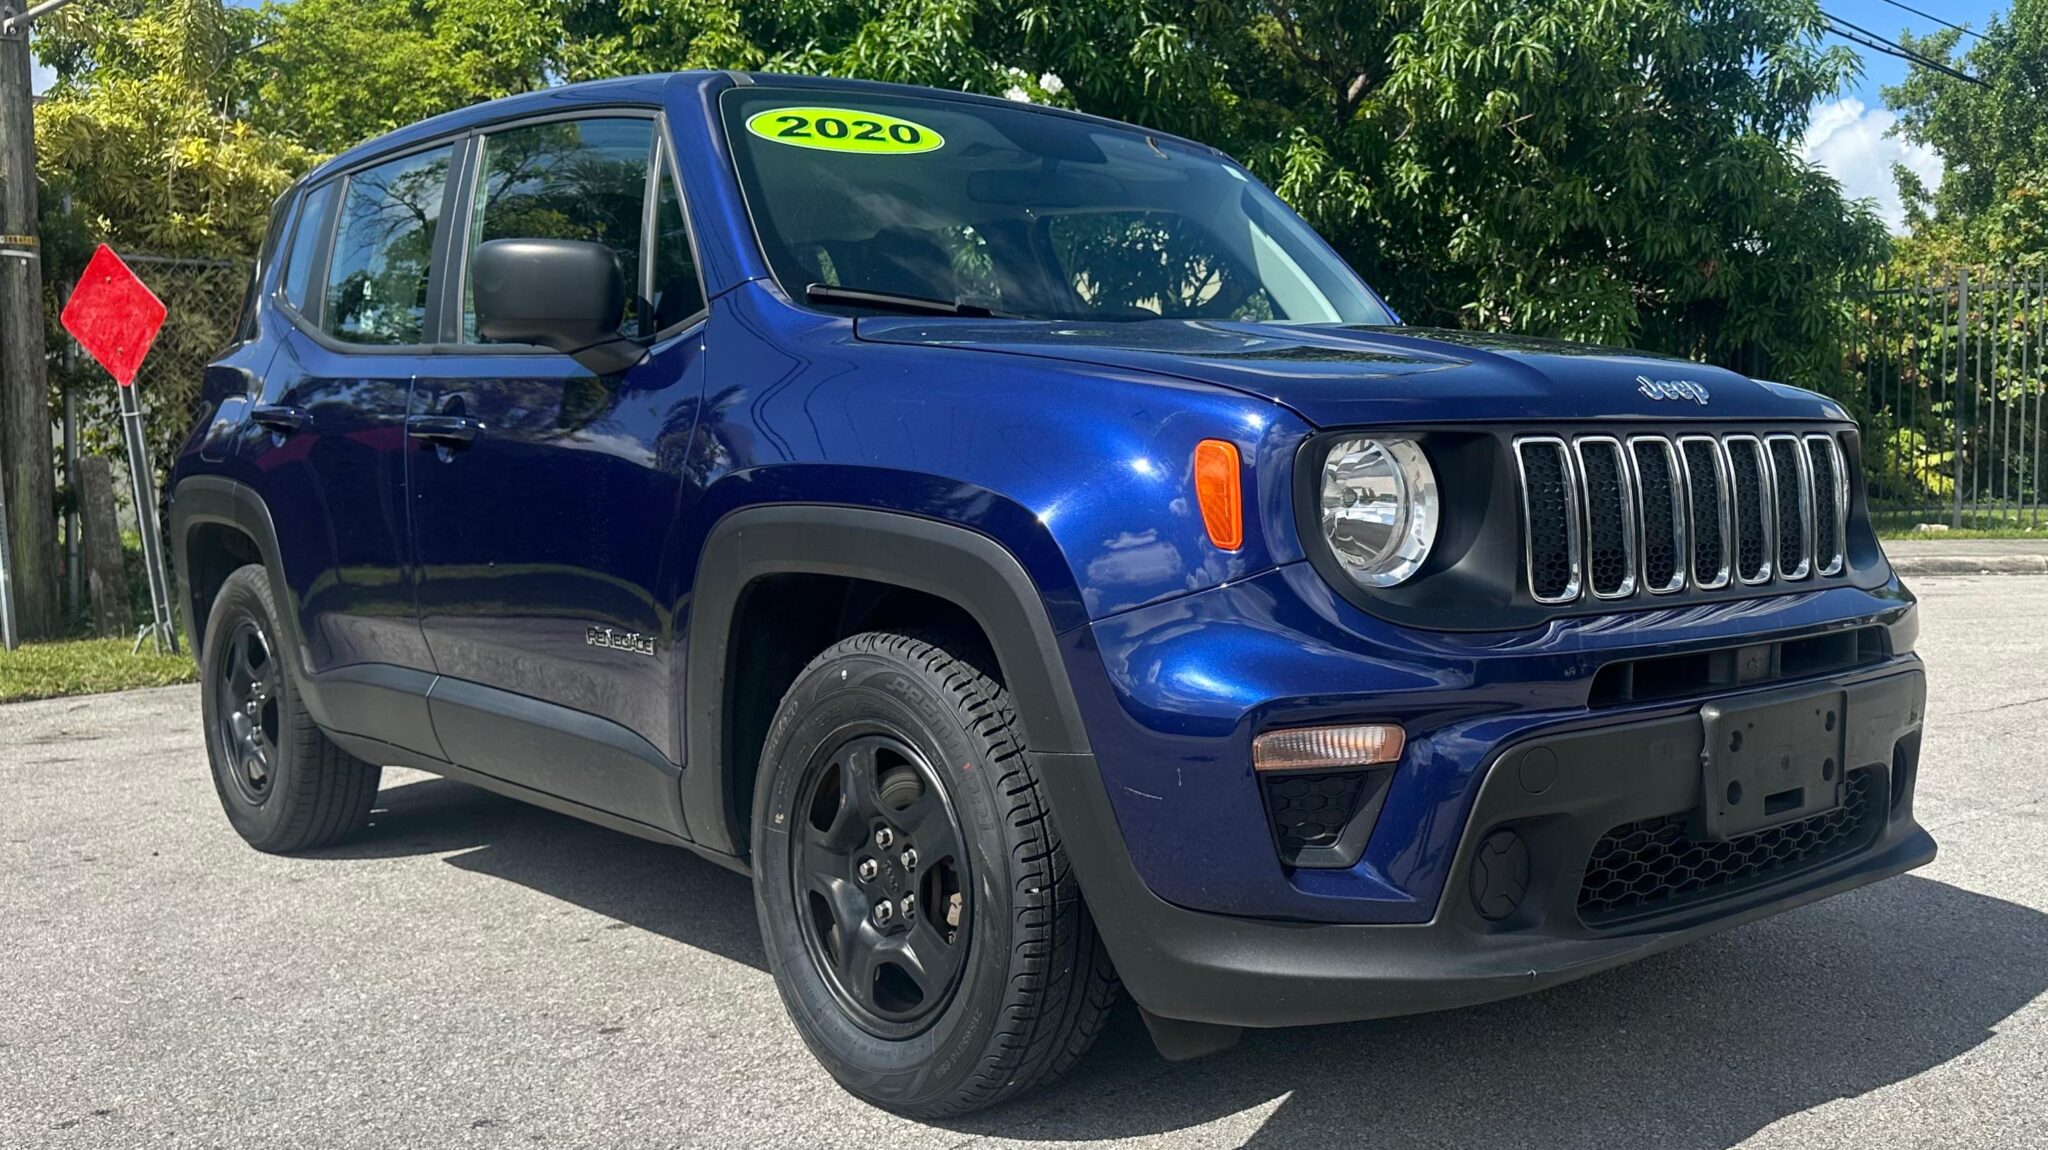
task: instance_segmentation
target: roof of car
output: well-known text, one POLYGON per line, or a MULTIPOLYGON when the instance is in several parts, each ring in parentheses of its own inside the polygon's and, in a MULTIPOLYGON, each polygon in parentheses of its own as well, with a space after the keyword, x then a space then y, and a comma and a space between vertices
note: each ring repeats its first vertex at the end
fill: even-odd
MULTIPOLYGON (((493 100, 434 116, 356 145, 321 164, 301 182, 309 183, 372 158, 405 151, 413 146, 488 123, 612 103, 659 105, 666 90, 675 84, 700 85, 715 83, 845 90, 952 100, 1015 109, 1022 107, 1128 131, 1136 126, 1086 113, 1040 105, 1023 105, 994 96, 876 81, 767 73, 724 72, 699 70, 579 82, 493 100)), ((1140 128, 1155 136, 1211 152, 1211 146, 1167 133, 1140 128)))

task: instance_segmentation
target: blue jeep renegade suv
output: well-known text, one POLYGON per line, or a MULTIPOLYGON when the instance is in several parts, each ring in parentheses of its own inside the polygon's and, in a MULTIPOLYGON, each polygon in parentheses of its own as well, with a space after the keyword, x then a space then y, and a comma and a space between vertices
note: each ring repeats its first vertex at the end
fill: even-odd
POLYGON ((1857 429, 1828 398, 1676 359, 1508 336, 1410 329, 1297 217, 1231 159, 1197 143, 1092 117, 956 93, 779 76, 699 73, 584 84, 490 103, 412 126, 332 159, 280 200, 236 343, 207 369, 203 415, 176 464, 170 521, 188 626, 200 644, 207 751, 228 820, 262 851, 332 845, 366 825, 383 763, 424 769, 708 856, 752 878, 767 958, 796 1029, 850 1091, 910 1115, 952 1114, 994 1102, 1072 1067, 1126 990, 1168 1058, 1219 1049, 1244 1029, 1435 1011, 1543 988, 1920 866, 1936 848, 1911 815, 1924 697, 1913 599, 1892 573, 1866 518, 1857 429))

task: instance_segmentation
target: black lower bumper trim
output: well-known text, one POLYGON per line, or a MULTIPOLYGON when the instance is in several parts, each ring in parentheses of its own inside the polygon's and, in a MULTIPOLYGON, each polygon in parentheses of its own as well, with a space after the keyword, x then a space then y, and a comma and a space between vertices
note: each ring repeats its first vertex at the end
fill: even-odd
MULTIPOLYGON (((1882 828, 1865 849, 1773 882, 1623 929, 1596 932, 1579 922, 1576 907, 1582 865, 1539 878, 1522 910, 1498 922, 1483 918, 1464 897, 1469 850, 1461 847, 1438 912, 1428 924, 1354 925, 1250 919, 1193 911, 1164 902, 1150 891, 1132 863, 1092 755, 1037 755, 1038 772, 1085 896, 1125 986, 1143 1009, 1163 1018, 1246 1028, 1310 1025, 1433 1011, 1502 999, 1584 977, 1708 935, 1914 869, 1934 859, 1935 843, 1912 818, 1910 789, 1893 803, 1882 828)), ((1608 818, 1616 763, 1600 762, 1579 791, 1567 785, 1534 806, 1495 783, 1518 772, 1492 770, 1529 745, 1504 750, 1490 765, 1465 836, 1466 847, 1503 825, 1559 825, 1582 821, 1568 816, 1576 805, 1595 824, 1594 837, 1619 820, 1608 818)), ((1916 669, 1850 687, 1852 711, 1870 746, 1888 748, 1880 759, 1871 750, 1852 761, 1890 773, 1889 746, 1918 731, 1925 683, 1916 669)), ((1699 724, 1695 715, 1575 732, 1548 745, 1588 736, 1608 739, 1630 770, 1644 770, 1645 740, 1699 724)), ((1669 750, 1674 763, 1684 761, 1683 739, 1669 750)))

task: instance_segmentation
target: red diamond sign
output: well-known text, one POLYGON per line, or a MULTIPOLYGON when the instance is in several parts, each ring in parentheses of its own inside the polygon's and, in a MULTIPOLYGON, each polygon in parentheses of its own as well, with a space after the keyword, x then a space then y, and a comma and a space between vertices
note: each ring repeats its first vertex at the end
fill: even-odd
POLYGON ((107 245, 101 244, 94 253, 60 317, 62 325, 94 359, 109 371, 121 387, 130 387, 141 364, 168 315, 164 304, 107 245))

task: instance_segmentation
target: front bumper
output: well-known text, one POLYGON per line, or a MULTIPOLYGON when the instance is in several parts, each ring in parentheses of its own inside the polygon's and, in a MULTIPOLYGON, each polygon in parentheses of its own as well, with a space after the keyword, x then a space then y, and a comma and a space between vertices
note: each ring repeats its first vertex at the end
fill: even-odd
POLYGON ((1846 696, 1845 771, 1862 772, 1875 800, 1866 825, 1830 850, 1651 904, 1589 927, 1582 911, 1582 885, 1595 844, 1613 828, 1651 816, 1680 814, 1700 805, 1702 727, 1696 710, 1647 719, 1562 724, 1527 734, 1490 756, 1434 913, 1426 922, 1375 925, 1263 919, 1185 909, 1155 895, 1134 864, 1101 775, 1091 755, 1041 756, 1037 766, 1091 910, 1125 984, 1141 1007, 1162 1018, 1229 1026, 1273 1027, 1349 1021, 1475 1004, 1552 986, 1921 866, 1935 857, 1934 841, 1912 818, 1912 795, 1926 685, 1916 660, 1891 673, 1839 684, 1846 696), (1527 843, 1527 881, 1510 911, 1479 907, 1487 882, 1472 882, 1477 846, 1505 828, 1527 843), (1524 771, 1531 751, 1552 755, 1555 771, 1524 771))

